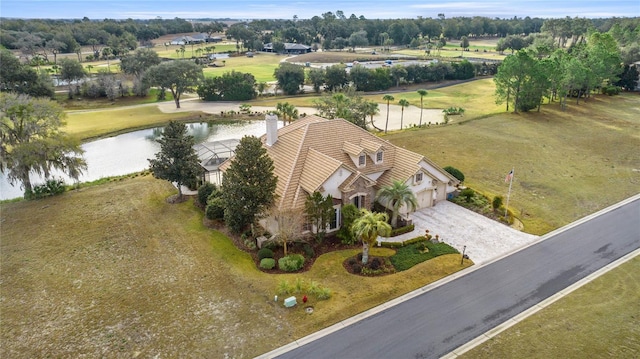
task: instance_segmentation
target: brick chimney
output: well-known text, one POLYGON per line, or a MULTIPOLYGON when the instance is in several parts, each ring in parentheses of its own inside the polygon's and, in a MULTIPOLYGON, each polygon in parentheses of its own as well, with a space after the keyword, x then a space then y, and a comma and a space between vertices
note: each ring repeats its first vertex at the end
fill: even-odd
POLYGON ((278 127, 278 116, 270 113, 265 116, 266 126, 266 136, 267 134, 266 143, 267 146, 271 146, 277 142, 278 138, 278 133, 277 135, 278 127))

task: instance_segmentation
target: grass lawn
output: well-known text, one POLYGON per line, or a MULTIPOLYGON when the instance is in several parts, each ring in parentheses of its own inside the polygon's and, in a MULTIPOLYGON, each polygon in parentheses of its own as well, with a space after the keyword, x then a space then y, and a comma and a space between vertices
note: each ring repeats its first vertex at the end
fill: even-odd
POLYGON ((461 356, 462 359, 507 358, 525 358, 536 359, 557 358, 576 359, 588 357, 595 358, 636 358, 640 356, 640 276, 640 257, 636 257, 575 291, 548 307, 519 323, 502 333, 461 356))
MULTIPOLYGON (((117 357, 233 357, 252 357, 306 335, 462 269, 458 255, 444 255, 420 264, 402 273, 380 277, 363 277, 348 274, 341 264, 345 259, 356 254, 358 249, 326 254, 318 258, 309 272, 294 274, 271 275, 260 272, 249 255, 237 249, 228 237, 202 225, 202 214, 190 201, 176 205, 166 204, 165 198, 176 191, 166 182, 147 176, 140 176, 73 191, 60 196, 37 201, 25 201, 0 205, 2 240, 0 244, 0 309, 2 316, 0 358, 62 357, 98 357, 106 355, 117 357), (298 278, 307 282, 315 281, 331 290, 334 296, 330 300, 308 302, 314 307, 314 314, 306 314, 302 305, 288 310, 272 301, 280 280, 294 281, 298 278)), ((372 248, 371 255, 391 255, 394 251, 384 248, 372 248)))
POLYGON ((224 59, 224 63, 220 60, 216 60, 216 64, 225 66, 219 67, 204 67, 204 75, 208 77, 220 76, 227 72, 236 71, 246 73, 251 73, 255 78, 257 82, 264 82, 275 81, 274 72, 279 65, 280 61, 287 57, 273 54, 258 53, 251 58, 244 56, 232 57, 224 59))
POLYGON ((64 128, 64 131, 71 135, 80 139, 85 140, 132 130, 157 126, 163 126, 171 120, 196 121, 207 117, 211 115, 196 112, 163 113, 156 106, 139 106, 137 107, 119 108, 97 111, 80 111, 67 113, 67 124, 64 128))
POLYGON ((465 184, 486 194, 490 199, 499 194, 506 197, 508 186, 504 181, 506 174, 515 166, 515 175, 509 207, 521 218, 528 233, 543 234, 638 193, 640 186, 640 158, 636 154, 640 144, 640 119, 637 115, 640 101, 636 94, 626 94, 612 97, 598 95, 579 105, 572 102, 566 111, 562 112, 557 104, 544 105, 540 113, 534 112, 517 114, 500 112, 487 93, 493 93, 491 80, 483 80, 429 92, 425 100, 430 105, 441 106, 447 103, 467 109, 463 118, 453 119, 451 125, 391 134, 385 137, 395 144, 424 154, 442 166, 450 165, 461 170, 466 176, 465 184), (463 100, 456 100, 479 90, 485 94, 463 100), (498 113, 489 117, 482 115, 484 111, 498 113))
MULTIPOLYGON (((428 94, 423 99, 423 108, 442 109, 453 107, 461 107, 465 109, 464 118, 457 116, 452 116, 450 121, 454 122, 466 119, 485 117, 494 114, 504 113, 505 109, 504 105, 500 106, 496 105, 494 96, 495 86, 491 79, 484 79, 438 89, 428 90, 428 94)), ((426 83, 421 86, 414 86, 416 90, 403 92, 393 93, 395 99, 390 104, 397 104, 400 98, 407 99, 411 105, 420 107, 420 95, 416 92, 418 88, 434 85, 433 83, 426 83)), ((364 98, 378 102, 381 113, 385 113, 386 109, 386 102, 382 100, 384 94, 378 94, 374 95, 365 95, 364 98)))

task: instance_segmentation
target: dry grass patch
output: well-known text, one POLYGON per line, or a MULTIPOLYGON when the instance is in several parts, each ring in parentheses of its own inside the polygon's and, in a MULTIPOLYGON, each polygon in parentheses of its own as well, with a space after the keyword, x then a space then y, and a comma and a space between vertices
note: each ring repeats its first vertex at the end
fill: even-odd
MULTIPOLYGON (((0 205, 2 240, 0 244, 0 309, 2 316, 0 357, 14 358, 53 357, 133 357, 252 357, 280 346, 462 269, 458 257, 441 256, 402 273, 379 278, 366 278, 347 274, 342 265, 343 259, 355 255, 356 249, 321 255, 308 273, 269 275, 258 270, 249 254, 237 249, 231 240, 221 233, 204 227, 202 213, 190 201, 179 204, 168 204, 165 199, 177 191, 165 182, 146 176, 106 183, 38 201, 25 201, 0 205), (297 278, 316 282, 332 291, 333 296, 330 300, 307 303, 315 308, 314 314, 308 315, 301 305, 289 310, 272 300, 281 279, 293 281, 297 278)), ((385 248, 374 248, 371 255, 390 255, 392 251, 385 248)))
POLYGON ((176 357, 184 355, 203 357, 248 357, 267 347, 274 338, 290 333, 288 325, 278 322, 281 309, 267 304, 265 293, 271 288, 270 278, 254 279, 260 273, 243 268, 242 261, 250 263, 250 257, 236 250, 227 257, 218 252, 219 242, 230 241, 219 234, 201 229, 201 214, 189 203, 169 206, 164 200, 173 189, 165 183, 148 177, 99 186, 36 202, 24 202, 2 206, 2 275, 1 306, 3 319, 1 356, 6 358, 61 357, 130 357, 140 353, 145 357, 176 357), (230 263, 240 263, 239 267, 226 270, 230 263))
POLYGON ((640 354, 640 281, 638 274, 640 270, 640 256, 607 273, 541 311, 517 324, 506 331, 466 353, 460 358, 511 358, 524 357, 533 359, 554 358, 578 359, 587 357, 596 358, 637 358, 640 354))

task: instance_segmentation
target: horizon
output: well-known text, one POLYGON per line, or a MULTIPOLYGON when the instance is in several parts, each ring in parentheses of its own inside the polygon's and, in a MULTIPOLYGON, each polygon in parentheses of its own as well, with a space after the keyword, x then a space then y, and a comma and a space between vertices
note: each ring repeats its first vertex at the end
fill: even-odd
POLYGON ((141 0, 135 1, 109 0, 1 0, 0 5, 0 17, 7 19, 50 19, 69 20, 87 18, 94 20, 110 19, 123 20, 127 19, 146 20, 158 18, 207 19, 249 20, 268 19, 309 19, 330 12, 334 14, 341 10, 348 19, 352 15, 358 17, 363 16, 367 19, 390 19, 437 18, 439 14, 444 14, 447 18, 476 16, 501 19, 522 18, 562 18, 566 17, 599 18, 625 17, 631 18, 640 16, 640 2, 636 0, 627 0, 612 2, 605 2, 592 0, 559 2, 551 0, 523 1, 525 0, 472 2, 461 0, 450 0, 440 3, 434 3, 430 1, 410 0, 383 1, 377 0, 353 0, 347 3, 335 0, 328 0, 321 3, 303 0, 296 1, 274 0, 237 0, 232 3, 202 0, 188 0, 180 2, 160 0, 141 0))

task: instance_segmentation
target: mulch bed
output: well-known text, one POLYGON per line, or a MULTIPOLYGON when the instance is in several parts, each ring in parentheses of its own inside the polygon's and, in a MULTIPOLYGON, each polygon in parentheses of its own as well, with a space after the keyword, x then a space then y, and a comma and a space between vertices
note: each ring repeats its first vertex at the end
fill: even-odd
MULTIPOLYGON (((285 273, 298 273, 308 271, 312 266, 317 258, 323 254, 341 250, 361 248, 361 244, 347 245, 341 243, 340 239, 333 235, 327 235, 321 244, 311 239, 306 242, 297 242, 288 244, 288 254, 300 254, 305 257, 305 262, 302 268, 296 272, 286 272, 276 268, 269 270, 260 268, 258 259, 257 250, 252 250, 247 247, 239 234, 232 233, 224 224, 224 222, 216 220, 210 220, 205 217, 202 223, 207 227, 221 232, 231 239, 236 247, 252 256, 257 268, 266 273, 278 274, 285 273), (310 244, 314 251, 314 257, 307 257, 303 248, 304 243, 310 244)), ((273 250, 274 254, 274 258, 276 262, 284 256, 283 247, 279 246, 273 250)), ((197 200, 195 200, 196 206, 202 209, 202 207, 197 204, 197 200)))

